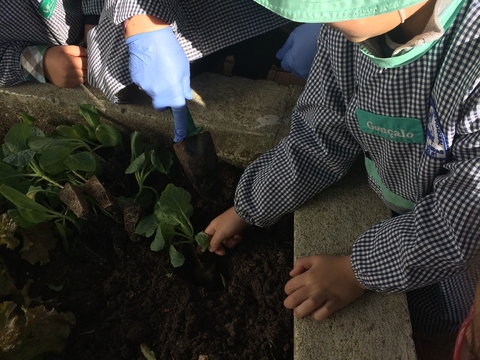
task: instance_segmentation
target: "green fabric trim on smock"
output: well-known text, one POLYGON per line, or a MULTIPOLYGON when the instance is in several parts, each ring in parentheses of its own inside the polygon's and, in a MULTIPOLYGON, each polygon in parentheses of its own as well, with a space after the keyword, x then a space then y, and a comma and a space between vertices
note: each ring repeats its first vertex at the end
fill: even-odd
POLYGON ((393 117, 380 115, 359 109, 356 109, 356 114, 360 129, 365 133, 371 134, 377 136, 382 137, 390 141, 408 143, 425 143, 425 137, 423 127, 421 122, 419 119, 399 117, 393 117))
POLYGON ((422 0, 339 0, 254 0, 254 1, 281 16, 296 22, 328 23, 356 19, 374 16, 391 12, 411 6, 422 2, 422 0))
POLYGON ((374 162, 370 158, 365 157, 365 164, 367 172, 374 180, 379 187, 385 200, 394 205, 400 208, 407 210, 413 210, 415 203, 396 194, 387 188, 383 183, 377 170, 374 162))

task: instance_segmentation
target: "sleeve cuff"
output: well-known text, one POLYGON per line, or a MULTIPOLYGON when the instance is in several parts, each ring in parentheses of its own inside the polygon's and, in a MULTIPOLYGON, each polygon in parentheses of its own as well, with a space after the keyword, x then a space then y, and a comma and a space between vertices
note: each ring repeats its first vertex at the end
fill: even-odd
POLYGON ((35 46, 29 46, 24 49, 21 54, 20 59, 21 66, 24 80, 26 81, 44 83, 46 82, 43 65, 43 59, 45 52, 49 46, 41 45, 35 46))

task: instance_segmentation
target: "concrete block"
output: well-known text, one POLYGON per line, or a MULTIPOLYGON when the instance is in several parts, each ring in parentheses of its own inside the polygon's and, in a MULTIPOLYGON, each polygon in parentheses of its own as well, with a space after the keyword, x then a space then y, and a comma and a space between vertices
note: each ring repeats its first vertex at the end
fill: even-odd
MULTIPOLYGON (((322 322, 317 322, 310 318, 294 319, 294 348, 295 360, 376 360, 395 359, 410 360, 416 358, 405 294, 385 294, 368 292, 351 305, 338 311, 322 322)), ((362 165, 359 161, 345 179, 324 191, 295 212, 294 225, 295 248, 294 252, 295 258, 317 254, 348 255, 355 238, 374 224, 390 217, 390 212, 368 186, 362 165)))
MULTIPOLYGON (((236 77, 227 77, 217 74, 204 73, 192 79, 191 86, 194 92, 194 99, 188 102, 189 109, 197 126, 202 126, 212 134, 219 159, 240 167, 245 167, 257 157, 274 146, 289 130, 291 112, 303 88, 302 86, 282 86, 272 81, 262 80, 253 80, 236 77)), ((172 146, 173 132, 173 121, 169 111, 158 113, 151 106, 149 97, 132 86, 121 94, 133 103, 113 105, 97 89, 86 86, 72 89, 62 89, 49 84, 38 84, 26 83, 18 86, 7 88, 0 88, 1 118, 12 120, 12 124, 19 121, 22 111, 53 127, 60 124, 83 121, 77 110, 78 105, 88 103, 95 105, 101 110, 107 119, 127 134, 135 130, 141 132, 148 140, 164 146, 172 146)))

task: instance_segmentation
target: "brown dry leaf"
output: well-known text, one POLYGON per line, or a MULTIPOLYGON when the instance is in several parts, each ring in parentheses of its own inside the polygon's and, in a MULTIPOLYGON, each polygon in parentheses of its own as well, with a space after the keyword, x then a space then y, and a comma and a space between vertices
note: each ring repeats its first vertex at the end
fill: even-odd
POLYGON ((15 233, 17 226, 13 219, 12 219, 5 213, 0 216, 0 245, 5 244, 7 248, 12 250, 16 248, 20 243, 19 239, 15 238, 15 233))
POLYGON ((4 302, 0 304, 0 358, 3 360, 25 360, 37 358, 41 355, 52 352, 60 352, 64 350, 71 328, 75 323, 75 319, 72 313, 57 313, 54 309, 48 310, 42 305, 32 308, 22 308, 21 320, 18 315, 13 315, 14 311, 16 312, 17 305, 13 302, 4 302))
POLYGON ((18 229, 23 237, 23 247, 20 251, 22 258, 26 260, 33 265, 39 261, 42 266, 50 261, 49 255, 49 251, 55 248, 57 240, 53 235, 53 232, 49 223, 41 223, 30 229, 18 229))

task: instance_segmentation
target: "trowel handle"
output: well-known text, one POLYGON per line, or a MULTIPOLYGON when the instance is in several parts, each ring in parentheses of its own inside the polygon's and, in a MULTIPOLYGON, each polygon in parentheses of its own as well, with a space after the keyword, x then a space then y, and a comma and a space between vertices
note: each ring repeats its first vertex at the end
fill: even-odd
POLYGON ((187 136, 192 136, 197 134, 203 131, 203 127, 197 127, 194 122, 190 112, 187 105, 187 119, 188 123, 187 128, 187 136))

